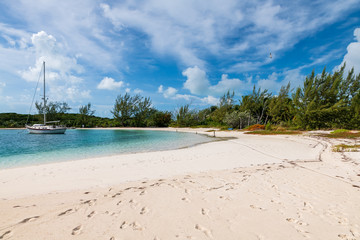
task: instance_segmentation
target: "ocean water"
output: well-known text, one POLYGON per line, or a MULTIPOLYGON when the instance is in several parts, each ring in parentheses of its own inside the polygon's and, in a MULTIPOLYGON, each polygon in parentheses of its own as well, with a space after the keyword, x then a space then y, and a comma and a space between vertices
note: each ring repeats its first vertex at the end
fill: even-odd
POLYGON ((96 130, 68 129, 65 134, 43 134, 30 134, 25 130, 0 130, 0 169, 54 162, 57 162, 121 154, 165 150, 174 149, 192 146, 201 143, 213 141, 212 138, 198 134, 162 131, 140 130, 96 130))

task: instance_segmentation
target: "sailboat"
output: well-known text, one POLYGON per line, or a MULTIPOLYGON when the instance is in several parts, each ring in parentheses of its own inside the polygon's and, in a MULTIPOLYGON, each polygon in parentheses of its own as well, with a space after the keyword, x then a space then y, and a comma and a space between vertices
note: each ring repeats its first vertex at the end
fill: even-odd
POLYGON ((44 122, 43 124, 33 124, 32 126, 26 125, 26 127, 29 132, 29 133, 36 134, 64 134, 67 128, 64 126, 55 125, 55 123, 57 123, 60 121, 51 121, 47 122, 46 119, 46 104, 45 85, 45 60, 43 63, 43 94, 44 114, 43 112, 44 122))

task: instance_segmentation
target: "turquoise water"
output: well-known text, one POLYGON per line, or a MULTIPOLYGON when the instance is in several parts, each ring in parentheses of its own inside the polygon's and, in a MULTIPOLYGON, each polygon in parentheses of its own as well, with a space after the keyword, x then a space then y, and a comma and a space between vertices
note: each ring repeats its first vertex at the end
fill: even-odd
POLYGON ((128 153, 144 152, 173 149, 186 147, 201 143, 212 141, 214 139, 198 134, 162 131, 140 130, 78 130, 67 130, 65 134, 44 135, 38 134, 29 134, 24 130, 0 130, 0 168, 7 168, 45 163, 65 161, 128 153))

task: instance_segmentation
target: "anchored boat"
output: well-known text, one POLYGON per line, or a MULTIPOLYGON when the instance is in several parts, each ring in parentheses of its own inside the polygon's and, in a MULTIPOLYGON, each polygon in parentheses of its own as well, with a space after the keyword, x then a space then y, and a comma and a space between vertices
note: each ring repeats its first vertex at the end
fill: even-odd
POLYGON ((31 126, 27 125, 26 126, 26 127, 29 132, 29 133, 36 134, 64 134, 67 128, 65 126, 57 125, 55 124, 59 122, 60 121, 51 121, 47 122, 46 119, 46 104, 45 85, 45 60, 43 63, 43 94, 44 112, 43 110, 44 119, 44 123, 42 124, 35 124, 31 126))

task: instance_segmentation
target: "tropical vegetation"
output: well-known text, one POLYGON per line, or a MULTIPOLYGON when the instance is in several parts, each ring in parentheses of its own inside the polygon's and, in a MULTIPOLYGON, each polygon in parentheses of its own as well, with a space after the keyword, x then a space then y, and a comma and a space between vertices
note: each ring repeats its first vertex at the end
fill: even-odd
POLYGON ((123 95, 118 95, 111 111, 113 118, 103 118, 94 116, 95 112, 91 108, 91 102, 79 108, 79 113, 69 113, 70 109, 67 103, 48 102, 45 110, 41 103, 36 103, 38 114, 28 116, 23 114, 7 113, 0 114, 0 127, 23 127, 27 121, 30 124, 42 120, 42 113, 46 111, 48 120, 60 120, 64 124, 70 127, 163 127, 171 126, 182 127, 214 127, 238 129, 243 129, 255 124, 262 125, 265 130, 275 130, 282 131, 286 129, 300 130, 323 129, 360 129, 360 74, 356 75, 353 69, 345 73, 345 65, 333 73, 328 73, 325 67, 322 73, 317 75, 314 71, 306 77, 302 85, 295 89, 291 89, 290 83, 281 87, 277 95, 271 94, 267 89, 263 90, 254 86, 252 92, 236 100, 234 91, 229 91, 221 97, 218 104, 201 110, 192 109, 190 104, 185 104, 172 112, 159 110, 153 107, 151 99, 138 94, 133 96, 127 93, 123 95))

